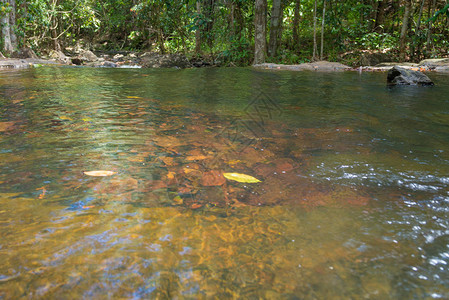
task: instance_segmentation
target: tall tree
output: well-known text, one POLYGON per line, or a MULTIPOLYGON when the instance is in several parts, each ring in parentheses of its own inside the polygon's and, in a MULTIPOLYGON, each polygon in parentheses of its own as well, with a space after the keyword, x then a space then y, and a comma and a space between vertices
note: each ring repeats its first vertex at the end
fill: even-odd
POLYGON ((11 12, 10 0, 1 0, 2 11, 1 14, 0 24, 2 28, 3 47, 3 51, 8 54, 13 52, 14 48, 12 43, 11 34, 11 30, 12 30, 10 22, 10 10, 11 12))
POLYGON ((282 12, 282 1, 280 0, 273 0, 272 8, 271 12, 270 33, 270 37, 268 47, 268 54, 271 58, 272 57, 276 56, 279 42, 279 36, 281 26, 282 12))
POLYGON ((416 25, 415 36, 415 40, 411 44, 411 53, 412 57, 415 57, 415 54, 416 54, 419 58, 421 50, 421 41, 422 43, 421 36, 421 22, 425 0, 421 0, 421 2, 418 14, 418 19, 416 25), (415 53, 415 46, 417 48, 415 53))
POLYGON ((198 0, 197 0, 196 5, 196 21, 195 40, 195 51, 198 55, 201 51, 201 37, 200 22, 201 6, 201 2, 198 0))
POLYGON ((315 0, 314 3, 313 20, 313 54, 312 59, 314 62, 317 58, 317 45, 316 36, 317 10, 317 0, 315 0))
POLYGON ((408 29, 408 25, 410 17, 411 12, 412 0, 406 0, 406 2, 402 23, 400 38, 399 43, 400 41, 399 57, 400 61, 404 61, 405 60, 406 48, 406 38, 408 29))
POLYGON ((387 0, 379 0, 377 6, 377 11, 376 18, 374 26, 374 30, 378 32, 383 32, 383 29, 385 21, 385 13, 387 6, 387 0))
POLYGON ((254 22, 255 26, 254 41, 255 45, 254 60, 254 64, 259 64, 265 62, 266 40, 266 30, 267 8, 267 0, 255 0, 255 13, 254 22))
POLYGON ((9 19, 10 27, 10 32, 11 42, 13 49, 17 49, 18 45, 18 43, 16 33, 16 1, 14 0, 9 0, 10 8, 10 21, 9 19))
POLYGON ((321 36, 321 45, 320 43, 321 48, 320 55, 320 59, 323 60, 324 46, 324 34, 325 20, 326 4, 326 0, 323 0, 323 6, 322 19, 321 36))
POLYGON ((59 0, 53 0, 51 4, 51 26, 50 30, 51 34, 51 38, 53 42, 53 50, 58 51, 62 50, 59 42, 58 27, 59 21, 58 23, 58 18, 57 9, 59 4, 59 0))
MULTIPOLYGON (((431 41, 432 27, 433 23, 432 20, 429 20, 428 25, 427 37, 426 42, 426 54, 430 53, 431 47, 431 41)), ((429 6, 430 11, 429 12, 429 18, 430 18, 435 14, 436 8, 436 0, 430 0, 432 1, 430 5, 429 6)))
POLYGON ((299 33, 300 13, 300 8, 301 0, 295 0, 294 16, 293 21, 293 49, 297 49, 297 48, 299 45, 299 33))

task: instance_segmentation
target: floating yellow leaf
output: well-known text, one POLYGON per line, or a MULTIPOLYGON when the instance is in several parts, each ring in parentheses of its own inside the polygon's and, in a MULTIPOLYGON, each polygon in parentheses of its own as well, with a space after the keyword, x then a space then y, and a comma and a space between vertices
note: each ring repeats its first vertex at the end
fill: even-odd
POLYGON ((59 119, 62 120, 67 120, 72 121, 73 119, 67 116, 60 116, 59 119))
POLYGON ((140 99, 143 97, 135 96, 127 96, 127 98, 132 99, 140 99))
POLYGON ((226 179, 244 183, 255 183, 262 182, 259 180, 249 175, 237 173, 223 173, 223 175, 226 179))
POLYGON ((97 171, 87 171, 83 172, 85 175, 92 176, 96 177, 109 176, 116 174, 116 172, 111 171, 99 170, 97 171))

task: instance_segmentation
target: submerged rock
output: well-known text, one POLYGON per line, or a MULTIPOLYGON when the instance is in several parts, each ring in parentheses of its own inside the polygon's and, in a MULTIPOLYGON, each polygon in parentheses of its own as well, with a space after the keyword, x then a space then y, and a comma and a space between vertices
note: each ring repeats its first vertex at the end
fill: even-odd
POLYGON ((416 85, 429 86, 434 85, 430 78, 421 72, 396 66, 388 70, 387 81, 387 85, 416 85))

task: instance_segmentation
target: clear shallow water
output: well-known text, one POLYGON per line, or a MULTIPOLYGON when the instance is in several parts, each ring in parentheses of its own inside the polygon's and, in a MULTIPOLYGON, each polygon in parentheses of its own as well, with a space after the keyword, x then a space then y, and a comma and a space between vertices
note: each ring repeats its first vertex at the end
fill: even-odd
POLYGON ((65 68, 41 68, 0 73, 0 298, 200 298, 284 298, 317 299, 329 298, 420 299, 449 297, 449 221, 449 116, 449 76, 430 74, 437 86, 430 88, 401 87, 391 89, 385 88, 385 74, 268 72, 249 69, 153 70, 116 70, 65 68), (222 172, 244 173, 260 179, 262 183, 246 184, 223 179, 222 172), (117 174, 107 177, 89 177, 83 171, 108 170, 117 174))

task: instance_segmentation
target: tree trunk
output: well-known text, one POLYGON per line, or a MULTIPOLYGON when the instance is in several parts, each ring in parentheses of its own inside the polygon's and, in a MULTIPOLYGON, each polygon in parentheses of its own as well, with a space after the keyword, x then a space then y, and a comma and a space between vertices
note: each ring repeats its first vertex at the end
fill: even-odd
POLYGON ((405 60, 406 52, 406 38, 408 29, 408 25, 410 17, 411 11, 411 1, 413 0, 406 0, 406 2, 403 19, 400 37, 400 47, 399 58, 401 62, 405 60))
POLYGON ((422 0, 421 3, 419 11, 419 13, 416 28, 417 26, 417 30, 421 29, 420 28, 421 22, 423 11, 424 6, 425 2, 425 0, 422 0))
POLYGON ((320 60, 323 60, 324 46, 324 33, 325 19, 326 1, 327 0, 323 0, 323 9, 322 20, 321 37, 321 47, 320 56, 320 60))
POLYGON ((52 5, 53 14, 51 18, 51 28, 50 30, 53 43, 53 49, 56 51, 60 51, 61 49, 58 39, 57 26, 58 28, 57 13, 57 7, 59 0, 53 0, 52 5))
POLYGON ((316 32, 317 14, 317 0, 315 0, 314 3, 313 23, 313 53, 312 60, 314 61, 316 60, 317 50, 316 32))
POLYGON ((376 19, 374 27, 375 31, 379 32, 383 32, 383 28, 385 21, 385 12, 387 5, 387 1, 385 0, 383 0, 378 2, 377 10, 376 19))
POLYGON ((300 6, 301 0, 296 0, 295 3, 294 13, 293 26, 293 49, 297 49, 297 48, 299 44, 299 33, 300 13, 300 6))
MULTIPOLYGON (((13 48, 11 40, 10 16, 10 12, 4 12, 0 20, 1 25, 2 29, 3 46, 3 50, 5 54, 9 54, 13 52, 13 48)), ((2 5, 5 6, 8 2, 8 0, 5 0, 1 1, 2 5)))
POLYGON ((377 15, 377 11, 379 3, 378 1, 372 0, 370 2, 371 8, 369 16, 369 21, 371 25, 370 27, 372 32, 373 31, 375 30, 375 26, 377 15))
MULTIPOLYGON (((201 52, 201 32, 200 27, 199 20, 197 20, 197 25, 196 23, 197 28, 195 32, 195 52, 196 54, 200 54, 201 52)), ((198 1, 196 3, 196 10, 198 18, 200 18, 199 17, 201 13, 201 3, 202 2, 198 1)))
POLYGON ((412 57, 415 57, 415 53, 418 59, 420 59, 421 51, 422 40, 421 37, 421 29, 420 29, 423 11, 425 0, 422 0, 421 3, 418 15, 418 19, 417 21, 415 33, 416 37, 416 54, 415 51, 415 44, 412 44, 412 49, 411 51, 412 57))
POLYGON ((282 10, 281 5, 281 0, 273 0, 273 3, 271 12, 270 33, 270 37, 268 47, 268 55, 271 57, 277 56, 276 55, 279 42, 278 40, 281 21, 282 10))
MULTIPOLYGON (((428 25, 428 29, 426 43, 426 55, 431 52, 431 43, 432 25, 432 21, 429 21, 428 25)), ((433 0, 430 7, 430 13, 429 18, 430 18, 435 14, 436 6, 436 0, 433 0)))
POLYGON ((14 0, 9 0, 10 6, 11 7, 9 23, 10 23, 10 30, 11 44, 13 48, 13 49, 17 49, 18 45, 17 37, 15 33, 16 25, 16 1, 14 0))
POLYGON ((267 0, 255 0, 255 31, 254 35, 255 47, 254 60, 254 64, 259 64, 265 62, 266 38, 266 29, 267 7, 267 0))
POLYGON ((235 23, 234 27, 235 29, 235 33, 236 37, 240 39, 242 37, 242 33, 245 27, 244 13, 243 15, 241 4, 238 2, 237 2, 234 7, 234 19, 235 23))
POLYGON ((58 38, 57 28, 58 24, 55 15, 52 19, 52 24, 51 33, 53 44, 53 49, 56 51, 60 51, 61 49, 61 47, 59 43, 58 38))
POLYGON ((217 0, 203 0, 202 11, 203 16, 204 14, 205 26, 201 29, 206 33, 203 37, 210 49, 212 51, 214 39, 212 32, 213 27, 215 18, 214 17, 215 1, 217 0))
POLYGON ((229 1, 231 2, 228 2, 228 8, 230 12, 229 15, 229 24, 228 28, 230 29, 228 34, 229 34, 230 37, 232 37, 236 35, 235 22, 235 5, 233 1, 229 1))

